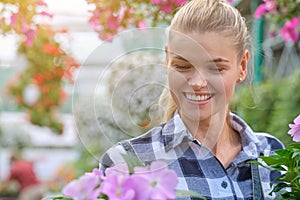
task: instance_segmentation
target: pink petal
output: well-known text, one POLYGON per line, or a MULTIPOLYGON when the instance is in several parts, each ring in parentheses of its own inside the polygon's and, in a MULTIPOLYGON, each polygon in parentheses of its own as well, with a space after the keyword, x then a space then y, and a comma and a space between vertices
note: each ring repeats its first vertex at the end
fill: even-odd
POLYGON ((105 172, 106 176, 115 175, 115 174, 118 175, 124 175, 128 176, 129 175, 129 171, 128 167, 126 163, 118 163, 120 164, 116 164, 115 166, 108 168, 107 168, 105 172))
POLYGON ((160 0, 150 0, 151 3, 158 4, 160 3, 160 0))
POLYGON ((168 173, 165 174, 160 182, 160 185, 168 186, 170 188, 175 188, 177 186, 178 182, 177 174, 174 171, 168 170, 168 173))
MULTIPOLYGON (((176 4, 174 5, 180 6, 184 5, 187 1, 188 0, 174 0, 172 1, 176 4)), ((228 0, 229 3, 231 1, 232 2, 235 0, 228 0)))
POLYGON ((167 164, 165 162, 161 161, 153 161, 150 166, 150 170, 153 171, 158 170, 167 169, 167 164))
POLYGON ((259 5, 254 14, 254 18, 257 19, 259 18, 267 12, 267 8, 265 4, 260 4, 262 5, 259 5))
POLYGON ((297 115, 299 116, 295 118, 294 123, 300 125, 300 115, 297 115))
POLYGON ((147 25, 145 21, 140 21, 138 24, 138 28, 141 29, 146 29, 147 25))
POLYGON ((294 123, 296 124, 289 124, 290 130, 288 131, 288 135, 289 134, 293 137, 293 141, 298 142, 300 142, 300 114, 299 116, 295 118, 294 123))
MULTIPOLYGON (((296 142, 300 142, 300 134, 296 135, 294 135, 293 140, 294 141, 296 142)), ((299 129, 299 131, 300 131, 300 130, 299 129)))
POLYGON ((31 29, 27 31, 25 35, 26 35, 26 44, 27 46, 31 46, 33 43, 35 37, 37 33, 37 31, 32 29, 31 29))
POLYGON ((17 18, 18 18, 18 14, 15 13, 11 15, 10 20, 10 24, 12 27, 16 26, 17 18))
POLYGON ((53 17, 53 15, 47 12, 43 11, 39 13, 40 15, 45 16, 51 18, 53 17))

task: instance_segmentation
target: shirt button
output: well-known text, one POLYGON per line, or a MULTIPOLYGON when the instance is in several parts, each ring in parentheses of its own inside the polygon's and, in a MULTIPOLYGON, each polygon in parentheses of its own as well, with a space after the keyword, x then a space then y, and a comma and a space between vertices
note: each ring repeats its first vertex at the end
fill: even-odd
POLYGON ((228 185, 227 182, 223 181, 221 184, 221 186, 225 189, 226 189, 228 185))

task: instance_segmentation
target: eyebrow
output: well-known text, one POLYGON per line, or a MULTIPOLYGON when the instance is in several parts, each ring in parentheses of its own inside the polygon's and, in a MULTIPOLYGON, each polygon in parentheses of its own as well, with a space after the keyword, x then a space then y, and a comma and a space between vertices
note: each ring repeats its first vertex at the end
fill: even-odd
POLYGON ((182 60, 188 62, 190 62, 188 60, 178 55, 174 55, 174 57, 173 58, 182 60))
POLYGON ((222 58, 218 58, 214 59, 208 61, 210 62, 231 62, 229 60, 222 58))
MULTIPOLYGON (((229 60, 222 58, 217 58, 213 59, 207 61, 209 62, 215 63, 220 62, 231 62, 229 60)), ((175 54, 174 57, 175 59, 179 59, 184 61, 189 62, 188 60, 180 56, 175 54)))

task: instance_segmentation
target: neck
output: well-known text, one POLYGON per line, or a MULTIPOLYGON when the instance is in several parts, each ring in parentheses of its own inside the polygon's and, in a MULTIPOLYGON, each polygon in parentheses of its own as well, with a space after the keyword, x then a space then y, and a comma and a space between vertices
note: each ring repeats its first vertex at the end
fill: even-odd
POLYGON ((203 145, 210 149, 223 164, 226 167, 235 157, 241 149, 241 140, 239 134, 236 133, 230 125, 229 112, 225 111, 224 113, 219 113, 214 115, 209 118, 196 123, 195 121, 185 120, 183 119, 187 127, 197 140, 203 145))

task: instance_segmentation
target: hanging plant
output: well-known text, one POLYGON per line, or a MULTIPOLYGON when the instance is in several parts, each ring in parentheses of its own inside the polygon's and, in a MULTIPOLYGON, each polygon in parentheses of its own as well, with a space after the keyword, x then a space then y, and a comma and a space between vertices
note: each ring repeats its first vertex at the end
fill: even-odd
POLYGON ((8 92, 16 101, 19 107, 24 109, 29 115, 30 122, 36 125, 49 127, 56 133, 63 133, 63 125, 60 121, 57 110, 67 96, 63 89, 64 78, 72 82, 72 69, 80 65, 61 48, 60 44, 55 39, 55 35, 60 31, 55 31, 48 25, 38 23, 38 20, 43 21, 42 18, 51 18, 52 16, 46 12, 48 6, 41 0, 29 0, 25 1, 17 0, 6 0, 1 3, 2 7, 0 10, 0 31, 4 34, 10 33, 20 35, 20 40, 18 52, 27 58, 28 65, 24 71, 17 75, 13 82, 8 85, 8 92))
POLYGON ((279 24, 280 28, 279 33, 285 41, 291 41, 295 44, 299 41, 300 29, 300 1, 298 0, 263 0, 263 4, 259 5, 254 14, 254 18, 259 18, 263 16, 264 16, 269 20, 275 24, 279 24))
POLYGON ((97 33, 102 40, 111 40, 118 32, 126 29, 131 27, 138 28, 144 28, 148 26, 154 27, 161 23, 169 23, 174 15, 177 8, 187 2, 187 0, 120 0, 116 1, 98 0, 87 0, 87 1, 91 8, 91 17, 89 21, 90 24, 97 33))

